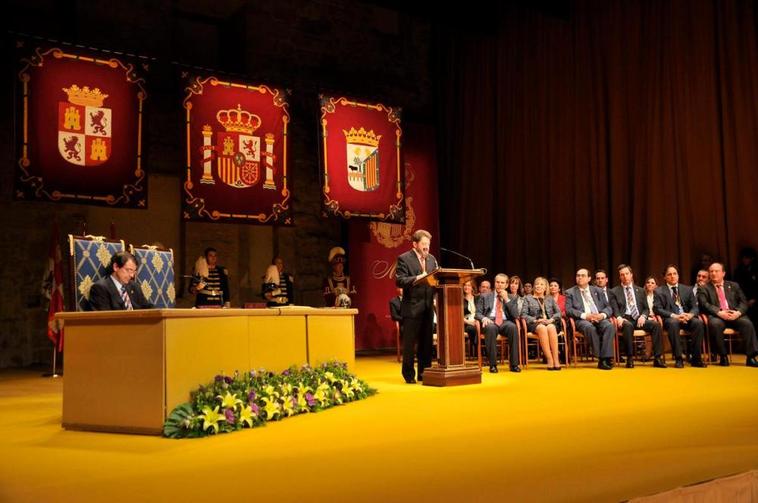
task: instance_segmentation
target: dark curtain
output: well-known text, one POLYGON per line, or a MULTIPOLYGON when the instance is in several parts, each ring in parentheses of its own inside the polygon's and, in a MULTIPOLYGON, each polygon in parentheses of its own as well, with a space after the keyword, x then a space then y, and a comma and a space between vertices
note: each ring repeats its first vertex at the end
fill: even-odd
POLYGON ((703 251, 725 260, 730 269, 741 246, 758 246, 758 217, 756 213, 758 165, 758 57, 756 30, 758 7, 754 1, 677 0, 673 1, 575 1, 562 17, 520 7, 500 7, 497 13, 497 28, 484 34, 450 28, 437 31, 441 220, 442 245, 472 255, 478 265, 532 279, 538 274, 559 276, 570 287, 577 267, 605 268, 614 283, 619 262, 633 265, 639 285, 648 273, 661 277, 663 267, 671 261, 680 265, 684 282, 691 283, 690 268, 703 251))

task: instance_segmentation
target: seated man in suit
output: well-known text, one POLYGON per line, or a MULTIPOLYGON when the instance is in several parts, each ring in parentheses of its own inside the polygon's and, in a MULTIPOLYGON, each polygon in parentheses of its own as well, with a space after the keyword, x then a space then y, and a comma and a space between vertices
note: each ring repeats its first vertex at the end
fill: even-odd
POLYGON ((403 292, 402 288, 396 288, 397 295, 389 301, 389 306, 391 319, 402 324, 402 317, 401 310, 402 296, 403 292))
POLYGON ((682 342, 679 335, 680 329, 684 329, 690 332, 692 340, 690 354, 692 355, 690 362, 693 367, 705 367, 701 354, 701 350, 704 333, 704 325, 698 316, 699 312, 697 302, 690 287, 679 283, 679 271, 678 266, 671 264, 666 267, 664 274, 665 284, 655 289, 654 310, 663 319, 663 323, 668 335, 675 361, 675 368, 684 368, 682 342))
POLYGON ((595 272, 594 276, 595 280, 594 282, 595 286, 599 288, 603 294, 606 301, 609 305, 613 306, 612 293, 610 288, 608 288, 608 276, 605 270, 600 269, 595 272))
POLYGON ((661 326, 652 318, 647 301, 647 295, 642 288, 634 284, 633 272, 631 267, 622 263, 618 268, 620 284, 612 289, 612 306, 616 321, 616 326, 622 333, 627 356, 626 363, 626 368, 634 368, 634 345, 633 330, 643 330, 651 335, 653 346, 654 360, 653 367, 665 368, 666 366, 662 359, 663 347, 661 337, 661 326))
POLYGON ((482 280, 480 284, 479 285, 479 292, 478 290, 479 295, 492 292, 491 291, 491 285, 489 281, 487 280, 482 280))
POLYGON ((515 323, 519 315, 517 305, 517 296, 512 300, 508 300, 507 288, 508 277, 504 274, 498 274, 494 279, 495 291, 481 294, 476 301, 476 312, 475 319, 480 321, 481 329, 485 337, 485 345, 489 361, 489 371, 497 374, 497 353, 496 342, 498 333, 507 336, 510 350, 510 371, 515 372, 520 372, 519 359, 519 342, 515 323))
POLYGON ((746 354, 746 365, 750 367, 758 367, 758 362, 755 358, 758 353, 758 341, 756 337, 755 327, 746 315, 747 305, 745 297, 739 285, 733 282, 724 280, 724 267, 722 263, 714 262, 709 268, 709 283, 698 289, 698 297, 700 310, 708 315, 708 327, 711 340, 720 357, 719 366, 729 366, 723 334, 725 328, 729 327, 739 332, 744 341, 746 354))
POLYGON ((614 353, 614 326, 610 321, 612 310, 603 293, 599 288, 589 284, 590 274, 587 269, 579 269, 576 274, 576 286, 570 288, 565 292, 566 300, 566 314, 575 320, 577 330, 583 333, 591 342, 593 350, 598 357, 598 368, 604 370, 612 369, 612 360, 614 353))
POLYGON ((105 310, 128 310, 153 308, 154 306, 146 300, 137 284, 133 281, 138 267, 137 260, 130 252, 118 252, 111 257, 110 264, 107 269, 111 274, 93 284, 90 289, 89 300, 91 309, 96 311, 105 310))

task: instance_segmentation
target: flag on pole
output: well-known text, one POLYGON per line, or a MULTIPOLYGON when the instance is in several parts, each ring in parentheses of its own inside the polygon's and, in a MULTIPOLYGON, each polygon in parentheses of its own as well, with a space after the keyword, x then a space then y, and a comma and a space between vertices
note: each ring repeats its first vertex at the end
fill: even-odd
POLYGON ((64 333, 62 320, 55 320, 55 314, 64 310, 62 258, 59 242, 59 233, 57 221, 54 221, 53 226, 49 249, 48 265, 43 282, 43 293, 49 300, 47 331, 47 336, 54 344, 58 352, 63 351, 63 341, 64 333))

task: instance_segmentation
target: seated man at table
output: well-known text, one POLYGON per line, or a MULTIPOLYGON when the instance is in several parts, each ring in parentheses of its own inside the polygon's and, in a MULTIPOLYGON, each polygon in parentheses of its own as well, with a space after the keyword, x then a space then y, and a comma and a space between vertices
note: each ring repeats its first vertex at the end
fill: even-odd
POLYGON ((143 295, 138 285, 133 281, 138 267, 137 260, 130 252, 118 252, 112 256, 107 270, 112 274, 91 285, 89 293, 89 300, 91 309, 96 311, 105 310, 123 310, 146 309, 154 307, 143 295))

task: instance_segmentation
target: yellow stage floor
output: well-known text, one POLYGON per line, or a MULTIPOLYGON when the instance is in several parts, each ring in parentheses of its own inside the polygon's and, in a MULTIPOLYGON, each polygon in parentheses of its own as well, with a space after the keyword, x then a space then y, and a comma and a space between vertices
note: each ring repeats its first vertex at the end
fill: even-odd
POLYGON ((379 390, 378 396, 316 414, 299 416, 261 428, 199 440, 171 440, 155 437, 66 431, 60 428, 62 380, 42 379, 34 372, 0 371, 0 502, 77 501, 328 502, 473 501, 618 501, 708 479, 758 468, 758 370, 739 365, 701 369, 655 369, 648 366, 602 372, 590 366, 553 373, 537 365, 522 373, 483 374, 483 384, 443 389, 404 384, 393 356, 357 358, 357 374, 379 390))

